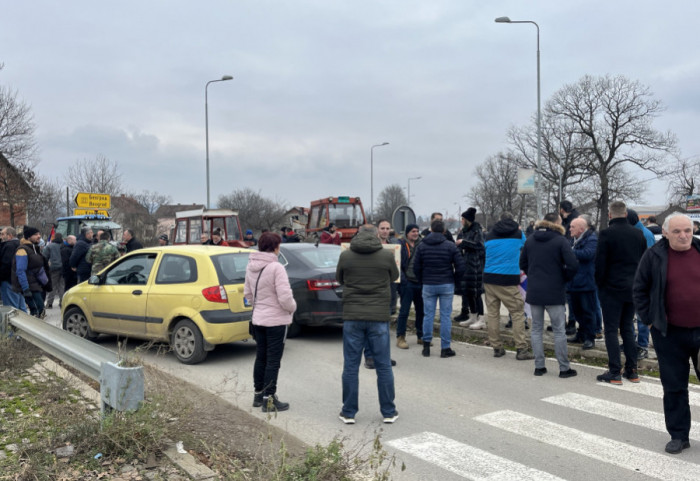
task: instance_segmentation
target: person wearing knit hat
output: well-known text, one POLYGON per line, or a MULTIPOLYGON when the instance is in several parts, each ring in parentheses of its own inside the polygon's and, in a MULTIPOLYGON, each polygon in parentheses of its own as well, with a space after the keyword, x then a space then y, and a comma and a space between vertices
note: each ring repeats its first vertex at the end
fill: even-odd
POLYGON ((250 246, 255 246, 258 244, 258 240, 254 237, 253 232, 251 229, 247 229, 244 235, 244 236, 243 240, 250 246))
POLYGON ((161 246, 167 246, 169 241, 169 239, 167 235, 165 234, 161 234, 158 238, 158 245, 161 246))
POLYGON ((483 230, 480 224, 475 221, 476 209, 471 207, 461 214, 462 228, 457 237, 456 244, 465 261, 466 268, 464 276, 456 286, 456 291, 462 295, 462 306, 460 314, 453 319, 458 322, 460 326, 475 329, 485 329, 486 325, 483 319, 484 309, 482 297, 483 291, 483 270, 485 259, 485 254, 483 230), (470 318, 470 310, 472 315, 470 318))
POLYGON ((24 239, 29 240, 31 237, 40 232, 38 229, 30 226, 25 226, 23 230, 23 235, 24 239))
POLYGON ((405 234, 404 238, 400 240, 401 248, 401 260, 399 292, 400 300, 400 307, 397 319, 397 347, 401 349, 408 349, 409 347, 405 339, 407 327, 408 316, 410 311, 411 303, 413 303, 415 311, 415 327, 417 336, 418 344, 422 346, 424 310, 423 309, 422 286, 408 271, 411 260, 416 252, 416 248, 420 241, 420 233, 418 224, 408 224, 405 229, 405 234))

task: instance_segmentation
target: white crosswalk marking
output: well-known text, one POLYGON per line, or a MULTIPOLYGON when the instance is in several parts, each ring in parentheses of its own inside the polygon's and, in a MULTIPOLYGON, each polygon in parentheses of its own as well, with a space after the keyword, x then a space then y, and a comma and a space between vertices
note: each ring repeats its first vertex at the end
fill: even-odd
POLYGON ((502 410, 475 417, 477 421, 560 448, 564 449, 652 477, 665 480, 684 481, 698 481, 699 465, 675 459, 671 463, 668 456, 639 448, 620 442, 585 432, 509 410, 502 410))
MULTIPOLYGON (((478 481, 513 481, 520 480, 543 481, 554 481, 563 479, 545 472, 514 462, 480 449, 459 442, 441 435, 429 432, 424 432, 412 436, 389 441, 388 445, 443 468, 471 480, 478 481)), ((436 474, 436 479, 440 478, 436 474)))
MULTIPOLYGON (((655 397, 662 399, 663 397, 663 389, 660 383, 647 382, 637 383, 623 383, 623 385, 613 385, 608 383, 600 382, 596 384, 602 387, 606 387, 655 397)), ((700 406, 700 392, 691 388, 689 390, 689 404, 692 406, 700 406)))
MULTIPOLYGON (((566 394, 544 398, 542 401, 577 410, 619 421, 655 430, 661 432, 666 433, 665 423, 663 414, 612 402, 592 397, 574 393, 566 393, 566 394)), ((700 423, 696 422, 691 422, 690 438, 700 441, 700 423)))

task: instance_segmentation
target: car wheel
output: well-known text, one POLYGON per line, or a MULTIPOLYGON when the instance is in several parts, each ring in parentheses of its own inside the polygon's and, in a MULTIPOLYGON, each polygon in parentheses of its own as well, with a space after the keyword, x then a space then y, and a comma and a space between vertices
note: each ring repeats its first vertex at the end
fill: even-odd
POLYGON ((287 338, 291 338, 298 337, 301 333, 302 327, 298 322, 294 321, 288 326, 287 333, 287 338))
POLYGON ((176 324, 171 336, 171 347, 179 361, 185 364, 195 364, 203 361, 207 355, 207 350, 205 352, 203 338, 201 332, 194 322, 188 319, 183 319, 176 324))
POLYGON ((73 307, 66 311, 63 318, 63 329, 70 333, 91 341, 97 339, 98 335, 91 330, 87 319, 81 308, 73 307))

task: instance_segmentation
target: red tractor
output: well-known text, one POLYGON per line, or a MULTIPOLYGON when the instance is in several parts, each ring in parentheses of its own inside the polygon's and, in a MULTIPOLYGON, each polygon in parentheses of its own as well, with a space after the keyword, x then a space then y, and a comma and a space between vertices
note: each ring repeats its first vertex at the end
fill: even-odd
POLYGON ((340 196, 338 197, 330 197, 317 200, 311 202, 306 229, 306 234, 307 240, 318 238, 322 230, 333 223, 341 234, 344 242, 348 242, 356 234, 359 227, 366 223, 366 219, 361 201, 359 197, 340 196))

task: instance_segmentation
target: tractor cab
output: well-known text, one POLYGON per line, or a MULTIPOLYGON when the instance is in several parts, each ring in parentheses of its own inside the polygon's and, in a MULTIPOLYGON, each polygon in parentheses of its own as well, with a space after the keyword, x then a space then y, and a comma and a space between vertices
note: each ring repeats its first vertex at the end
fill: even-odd
POLYGON ((248 245, 243 239, 237 211, 225 209, 195 209, 176 213, 176 223, 172 237, 173 241, 173 245, 194 244, 202 244, 202 234, 207 235, 207 239, 211 238, 211 234, 215 229, 219 229, 222 233, 222 237, 230 246, 241 247, 247 247, 248 245))

